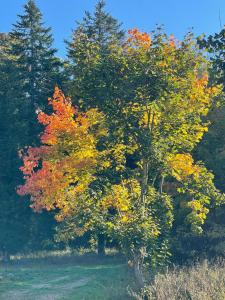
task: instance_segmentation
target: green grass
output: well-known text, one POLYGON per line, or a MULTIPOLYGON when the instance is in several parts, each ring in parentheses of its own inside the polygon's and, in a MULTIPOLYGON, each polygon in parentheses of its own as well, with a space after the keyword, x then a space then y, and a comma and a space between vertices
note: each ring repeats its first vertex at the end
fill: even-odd
POLYGON ((76 258, 74 259, 70 257, 66 258, 61 258, 34 260, 35 259, 15 261, 6 266, 2 266, 0 270, 0 299, 21 300, 55 300, 59 299, 70 300, 113 300, 130 299, 127 292, 127 286, 132 284, 132 277, 126 265, 122 263, 120 259, 114 258, 107 258, 103 260, 99 260, 92 256, 83 256, 80 260, 76 258))

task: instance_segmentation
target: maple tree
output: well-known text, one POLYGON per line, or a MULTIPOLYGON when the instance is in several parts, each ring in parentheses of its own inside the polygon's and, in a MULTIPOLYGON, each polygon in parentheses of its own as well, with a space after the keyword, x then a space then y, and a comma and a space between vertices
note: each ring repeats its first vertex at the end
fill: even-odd
POLYGON ((93 109, 84 114, 78 112, 77 108, 73 107, 69 98, 65 98, 60 89, 56 87, 53 98, 49 99, 49 103, 52 107, 53 113, 49 115, 41 111, 38 114, 38 121, 46 127, 40 139, 42 144, 40 147, 29 147, 25 152, 21 152, 24 165, 20 168, 24 175, 25 184, 18 187, 18 193, 21 195, 31 194, 32 208, 37 211, 43 209, 50 210, 58 208, 57 220, 61 220, 70 215, 75 209, 78 201, 77 198, 85 193, 89 185, 95 178, 95 173, 98 167, 104 168, 104 165, 107 165, 107 161, 100 163, 104 156, 104 152, 99 152, 96 148, 97 138, 106 134, 105 129, 101 126, 102 114, 93 109))
MULTIPOLYGON (((218 204, 224 202, 224 196, 213 185, 213 174, 206 169, 202 162, 194 162, 191 153, 209 127, 205 118, 214 100, 220 95, 221 86, 208 86, 207 61, 197 48, 195 43, 188 35, 182 43, 159 32, 150 36, 135 29, 129 31, 129 36, 124 44, 110 44, 111 50, 103 60, 98 60, 93 52, 94 59, 88 61, 88 76, 94 77, 97 59, 99 71, 103 68, 102 63, 109 67, 113 76, 117 73, 117 80, 113 82, 113 88, 109 90, 110 95, 102 104, 95 99, 85 106, 93 106, 84 113, 80 113, 62 93, 57 87, 49 102, 53 110, 52 114, 38 112, 38 121, 46 127, 40 138, 42 145, 38 147, 30 147, 22 156, 25 165, 21 167, 26 183, 18 188, 19 195, 31 194, 32 207, 36 210, 45 209, 49 210, 57 209, 57 219, 68 221, 71 230, 77 235, 82 235, 88 230, 99 231, 116 240, 130 259, 140 284, 144 284, 144 265, 147 261, 152 267, 168 259, 171 239, 171 231, 200 233, 208 212, 213 203, 218 204), (173 190, 168 190, 171 185, 173 190)), ((95 44, 88 45, 94 50, 95 44)))
POLYGON ((141 282, 141 261, 148 259, 158 261, 157 252, 162 259, 168 257, 169 237, 173 225, 173 230, 177 235, 192 231, 198 233, 202 233, 202 226, 212 203, 220 203, 224 201, 224 197, 215 187, 213 183, 213 174, 207 171, 202 162, 194 162, 191 153, 208 129, 208 124, 206 117, 215 100, 219 102, 218 98, 221 92, 221 86, 208 86, 207 62, 191 36, 187 35, 183 42, 179 42, 172 36, 168 36, 157 30, 150 38, 150 34, 139 32, 136 28, 129 31, 129 36, 124 44, 111 44, 109 54, 100 60, 98 54, 98 45, 90 42, 87 46, 91 49, 88 58, 78 52, 78 67, 87 65, 88 73, 83 72, 81 77, 77 76, 76 81, 86 82, 92 78, 96 78, 97 74, 107 67, 109 71, 103 80, 91 82, 91 86, 86 86, 84 91, 80 85, 80 94, 87 95, 86 107, 96 107, 105 113, 109 133, 106 143, 107 147, 111 149, 111 166, 110 173, 114 175, 114 180, 108 172, 110 187, 103 198, 103 207, 109 208, 115 213, 107 218, 108 231, 119 240, 123 249, 127 249, 127 253, 136 263, 136 269, 141 282), (99 100, 96 95, 105 95, 104 99, 99 100), (170 186, 174 188, 169 192, 170 186))

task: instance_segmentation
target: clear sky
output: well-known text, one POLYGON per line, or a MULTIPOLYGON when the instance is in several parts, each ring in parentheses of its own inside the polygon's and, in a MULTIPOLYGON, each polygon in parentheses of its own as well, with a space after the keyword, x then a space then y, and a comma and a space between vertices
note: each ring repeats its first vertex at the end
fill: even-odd
MULTIPOLYGON (((193 27, 193 31, 198 35, 202 33, 210 34, 220 30, 220 24, 225 24, 225 0, 107 0, 107 9, 111 14, 122 22, 125 29, 137 27, 141 30, 150 31, 155 28, 155 24, 164 24, 166 30, 169 34, 173 34, 180 39, 189 29, 193 27)), ((41 9, 45 23, 52 28, 55 41, 55 47, 59 49, 59 54, 61 57, 65 56, 65 47, 64 40, 69 38, 72 30, 75 26, 75 20, 81 20, 85 10, 92 11, 95 5, 97 0, 36 0, 37 5, 41 9)), ((6 32, 10 30, 12 25, 17 19, 17 14, 22 13, 26 0, 0 0, 0 32, 6 32)))

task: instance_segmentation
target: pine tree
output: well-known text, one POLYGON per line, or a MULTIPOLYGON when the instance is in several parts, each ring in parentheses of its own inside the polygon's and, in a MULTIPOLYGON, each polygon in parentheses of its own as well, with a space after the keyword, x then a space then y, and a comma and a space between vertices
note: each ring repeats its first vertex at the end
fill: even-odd
POLYGON ((0 217, 1 222, 0 231, 0 250, 3 254, 3 259, 7 260, 10 254, 14 253, 22 249, 27 242, 29 237, 29 210, 30 212, 28 201, 21 201, 15 191, 15 187, 20 181, 21 176, 18 168, 20 163, 17 154, 22 141, 21 137, 26 134, 26 125, 22 117, 24 107, 23 106, 21 95, 16 83, 17 72, 15 66, 15 57, 8 55, 10 48, 10 41, 9 36, 5 34, 1 34, 0 37, 0 206, 1 204, 0 217))
POLYGON ((79 23, 78 29, 76 31, 82 30, 82 32, 86 34, 91 40, 98 43, 103 48, 109 44, 115 42, 122 41, 124 37, 125 33, 121 28, 121 24, 107 12, 106 12, 105 8, 106 4, 104 0, 100 0, 97 4, 93 15, 89 12, 85 12, 85 15, 83 19, 83 22, 79 23))
MULTIPOLYGON (((215 105, 210 113, 210 123, 209 132, 205 136, 198 149, 198 153, 197 153, 200 158, 205 160, 209 168, 213 170, 215 174, 216 184, 221 190, 225 191, 224 175, 225 167, 225 159, 224 155, 225 143, 225 104, 224 99, 222 105, 218 105, 215 101, 215 105)), ((222 84, 223 90, 225 93, 225 63, 224 59, 225 37, 225 26, 221 31, 212 35, 203 38, 198 40, 199 46, 207 51, 210 55, 210 81, 214 84, 222 84)))
POLYGON ((30 107, 35 108, 43 106, 47 99, 51 94, 55 84, 62 85, 62 76, 60 72, 62 65, 59 59, 55 55, 57 50, 52 47, 53 39, 51 32, 51 28, 46 28, 43 23, 42 18, 42 14, 36 5, 34 0, 29 0, 24 7, 24 15, 19 15, 19 19, 14 26, 10 36, 12 40, 12 54, 16 56, 16 60, 19 76, 18 80, 20 80, 24 98, 30 107))
MULTIPOLYGON (((15 98, 20 98, 23 106, 21 120, 25 120, 25 131, 21 138, 20 149, 29 144, 38 144, 38 138, 41 128, 37 124, 35 111, 45 108, 47 98, 51 95, 55 85, 62 86, 64 82, 63 63, 56 56, 57 50, 53 48, 53 39, 50 27, 46 27, 43 22, 41 13, 34 0, 28 0, 24 8, 24 14, 18 16, 18 20, 10 34, 11 44, 10 54, 14 56, 17 76, 16 83, 22 93, 17 97, 15 94, 15 98)), ((38 243, 41 247, 42 240, 47 238, 52 239, 54 223, 54 216, 50 214, 35 215, 30 209, 29 213, 30 223, 30 231, 29 246, 38 249, 38 243), (46 227, 45 234, 37 233, 44 226, 46 227)), ((23 176, 20 173, 20 178, 23 176)))
POLYGON ((26 246, 33 247, 32 241, 36 242, 35 248, 37 248, 37 241, 42 242, 43 235, 37 234, 38 228, 43 227, 43 219, 47 229, 45 231, 52 235, 52 230, 47 227, 52 226, 53 216, 36 216, 29 207, 28 201, 21 200, 16 193, 16 186, 21 183, 22 175, 19 170, 20 160, 18 156, 18 151, 27 145, 36 143, 40 129, 36 124, 36 117, 35 110, 44 106, 49 95, 51 94, 55 84, 61 85, 62 81, 62 65, 59 59, 55 57, 56 50, 52 46, 53 39, 49 28, 45 28, 42 21, 42 16, 40 11, 33 0, 29 0, 24 8, 25 11, 23 15, 19 15, 19 19, 15 25, 11 33, 7 35, 1 33, 0 40, 0 136, 0 190, 1 194, 0 199, 1 208, 0 215, 1 222, 0 235, 1 242, 0 251, 4 252, 5 257, 12 253, 20 251, 26 246), (36 234, 36 237, 31 237, 32 234, 36 234))
POLYGON ((73 31, 72 41, 68 42, 68 56, 70 64, 70 72, 72 79, 69 86, 70 92, 74 101, 86 109, 90 107, 96 106, 96 101, 104 106, 104 101, 110 98, 112 81, 115 80, 114 74, 109 72, 109 68, 104 62, 104 61, 112 50, 113 45, 123 44, 125 33, 121 28, 121 24, 105 10, 105 1, 101 0, 96 5, 94 13, 86 12, 82 22, 78 23, 77 28, 73 31), (89 76, 93 71, 88 69, 94 65, 95 70, 95 74, 94 78, 89 76))
MULTIPOLYGON (((108 64, 103 62, 105 62, 114 45, 121 45, 124 41, 125 37, 125 33, 121 28, 121 24, 106 11, 106 5, 104 0, 99 0, 96 6, 94 13, 86 12, 82 21, 77 23, 77 28, 73 31, 72 40, 67 42, 68 48, 69 72, 72 79, 69 84, 68 89, 73 101, 77 104, 84 110, 86 110, 90 108, 104 106, 105 102, 113 98, 112 83, 116 78, 115 74, 109 72, 108 64)), ((98 245, 98 252, 100 255, 104 255, 104 248, 105 242, 104 235, 101 234, 101 230, 97 233, 98 245)))

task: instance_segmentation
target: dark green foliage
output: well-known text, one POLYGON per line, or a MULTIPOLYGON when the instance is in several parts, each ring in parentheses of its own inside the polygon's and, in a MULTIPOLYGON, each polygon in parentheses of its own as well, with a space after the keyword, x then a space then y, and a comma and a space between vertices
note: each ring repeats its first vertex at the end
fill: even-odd
POLYGON ((216 33, 207 37, 199 37, 198 41, 200 48, 202 48, 206 49, 209 54, 210 52, 210 59, 212 63, 211 68, 211 81, 214 82, 224 85, 225 81, 225 63, 224 59, 225 41, 225 27, 218 33, 216 33))
POLYGON ((1 207, 0 216, 1 223, 0 232, 0 250, 12 253, 20 251, 25 247, 36 248, 41 248, 43 240, 52 236, 53 224, 53 216, 42 218, 34 213, 29 207, 29 202, 19 197, 16 192, 16 187, 22 182, 22 175, 19 169, 21 165, 18 153, 20 149, 28 145, 36 143, 40 129, 37 125, 36 118, 35 109, 43 108, 47 102, 47 99, 51 94, 55 84, 61 85, 63 80, 62 71, 62 64, 59 59, 55 57, 56 50, 52 48, 53 39, 49 28, 44 27, 41 13, 33 0, 29 0, 24 8, 24 15, 20 15, 19 18, 12 31, 9 35, 1 34, 0 39, 0 178, 0 203, 1 207), (39 232, 45 227, 44 235, 39 232))
POLYGON ((23 116, 25 108, 20 96, 20 91, 15 83, 17 74, 14 65, 15 61, 13 56, 8 56, 8 52, 10 48, 10 40, 8 35, 1 34, 0 39, 0 206, 1 204, 0 216, 1 223, 0 230, 0 251, 11 253, 13 253, 21 249, 28 240, 29 236, 29 230, 28 226, 29 222, 29 202, 21 199, 15 192, 16 185, 20 183, 20 174, 19 169, 20 163, 18 157, 18 151, 20 147, 25 144, 22 143, 22 135, 26 136, 27 128, 23 116))
POLYGON ((55 57, 56 49, 52 48, 53 38, 51 32, 51 28, 45 28, 42 19, 42 14, 35 4, 34 0, 29 0, 24 7, 24 15, 19 15, 19 18, 17 22, 14 26, 10 36, 12 40, 12 48, 10 52, 16 57, 16 65, 19 76, 18 79, 21 83, 20 87, 23 93, 24 101, 28 102, 30 107, 41 108, 47 103, 46 99, 52 94, 53 88, 56 84, 61 85, 62 77, 60 73, 60 69, 62 65, 59 59, 55 57))
MULTIPOLYGON (((215 175, 215 182, 217 186, 221 191, 225 192, 225 183, 224 179, 225 169, 225 108, 224 104, 222 106, 214 108, 210 115, 211 126, 209 127, 209 131, 204 137, 197 150, 197 156, 206 162, 207 167, 212 170, 215 175)), ((225 41, 225 26, 220 32, 202 39, 199 42, 200 47, 205 48, 210 54, 211 65, 210 76, 210 81, 218 84, 222 84, 224 92, 225 90, 225 63, 224 59, 225 41)), ((208 248, 204 252, 214 256, 217 255, 221 255, 225 256, 225 204, 219 208, 217 208, 210 214, 206 224, 206 228, 204 236, 205 240, 204 241, 208 248)))
POLYGON ((93 15, 89 12, 85 12, 85 15, 82 22, 78 23, 78 28, 74 32, 74 34, 81 32, 87 36, 92 42, 97 43, 101 46, 102 51, 106 49, 108 45, 119 41, 122 42, 125 35, 125 32, 121 28, 121 24, 119 24, 117 20, 110 15, 110 14, 106 12, 105 7, 106 4, 104 0, 100 0, 97 4, 93 15))
POLYGON ((124 40, 125 34, 117 20, 113 18, 110 14, 105 11, 105 2, 101 0, 96 6, 94 14, 92 15, 87 11, 83 20, 73 32, 72 41, 68 42, 68 56, 70 64, 70 72, 72 79, 70 83, 69 88, 73 101, 86 109, 90 107, 95 107, 101 105, 104 107, 105 100, 110 98, 112 91, 112 81, 116 80, 116 74, 111 72, 110 66, 107 63, 107 56, 111 51, 112 45, 121 44, 124 40))
MULTIPOLYGON (((222 107, 216 108, 211 112, 210 117, 211 126, 196 151, 196 156, 200 159, 205 161, 207 167, 212 170, 215 176, 215 184, 221 191, 225 192, 225 183, 224 179, 225 169, 225 108, 223 105, 222 107)), ((203 255, 218 256, 216 255, 225 256, 225 205, 220 206, 222 207, 214 208, 213 210, 209 215, 206 221, 205 228, 203 235, 200 239, 199 244, 204 247, 201 251, 203 255)))

